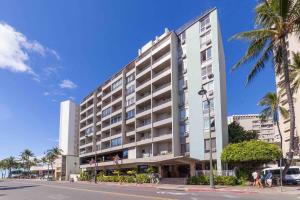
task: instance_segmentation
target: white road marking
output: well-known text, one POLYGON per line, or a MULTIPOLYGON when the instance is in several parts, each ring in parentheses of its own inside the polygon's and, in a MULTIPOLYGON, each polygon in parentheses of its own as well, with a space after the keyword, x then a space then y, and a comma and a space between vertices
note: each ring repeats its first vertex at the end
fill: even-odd
POLYGON ((61 200, 68 199, 71 197, 59 194, 54 194, 56 195, 51 195, 47 197, 50 199, 57 200, 61 200))
POLYGON ((163 194, 176 195, 180 196, 187 195, 189 195, 187 193, 173 192, 164 192, 158 191, 157 194, 163 194))
POLYGON ((228 198, 233 199, 240 198, 238 196, 226 195, 222 195, 222 196, 228 198))

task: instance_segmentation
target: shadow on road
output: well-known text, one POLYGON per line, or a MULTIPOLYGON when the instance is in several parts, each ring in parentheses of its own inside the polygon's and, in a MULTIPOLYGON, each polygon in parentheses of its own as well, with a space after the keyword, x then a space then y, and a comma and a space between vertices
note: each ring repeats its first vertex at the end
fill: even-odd
MULTIPOLYGON (((37 185, 29 185, 27 186, 0 186, 0 191, 3 190, 10 190, 21 189, 35 187, 39 186, 37 185)), ((0 195, 1 197, 1 193, 0 195)))

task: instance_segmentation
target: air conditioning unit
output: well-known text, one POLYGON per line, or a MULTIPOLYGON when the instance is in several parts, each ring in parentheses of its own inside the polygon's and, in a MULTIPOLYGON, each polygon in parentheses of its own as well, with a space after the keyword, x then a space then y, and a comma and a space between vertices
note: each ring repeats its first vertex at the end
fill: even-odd
POLYGON ((181 45, 185 44, 185 39, 182 39, 181 41, 181 45))
POLYGON ((168 151, 161 151, 160 154, 163 155, 167 155, 168 153, 168 151))
POLYGON ((184 152, 186 153, 183 155, 188 156, 190 155, 190 152, 184 152))
POLYGON ((211 43, 211 39, 210 39, 206 41, 206 45, 210 45, 211 43))

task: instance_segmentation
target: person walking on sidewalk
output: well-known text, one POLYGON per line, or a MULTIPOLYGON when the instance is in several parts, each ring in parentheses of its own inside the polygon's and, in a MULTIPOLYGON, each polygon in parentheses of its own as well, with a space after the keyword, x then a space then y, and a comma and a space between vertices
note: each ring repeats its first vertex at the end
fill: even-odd
POLYGON ((272 176, 273 176, 271 171, 269 171, 265 178, 265 185, 269 187, 272 187, 272 176))
POLYGON ((258 179, 258 175, 257 171, 255 171, 252 173, 253 183, 253 187, 254 187, 258 185, 258 181, 257 177, 258 179))

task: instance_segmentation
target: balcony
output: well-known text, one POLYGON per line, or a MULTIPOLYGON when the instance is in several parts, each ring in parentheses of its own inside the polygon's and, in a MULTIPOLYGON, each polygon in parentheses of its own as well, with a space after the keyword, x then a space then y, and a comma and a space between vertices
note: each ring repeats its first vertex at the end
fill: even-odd
POLYGON ((170 67, 166 67, 154 74, 153 75, 152 81, 155 82, 165 77, 166 76, 171 74, 171 67, 169 66, 170 67))
POLYGON ((167 140, 172 139, 172 132, 166 132, 162 134, 157 135, 159 136, 153 137, 153 141, 155 142, 167 140))
POLYGON ((154 89, 153 90, 153 97, 156 96, 157 96, 161 94, 171 90, 171 83, 169 82, 170 83, 166 83, 157 87, 154 89))
POLYGON ((151 102, 150 105, 148 105, 144 107, 137 109, 136 118, 138 118, 151 113, 151 102))
POLYGON ((152 68, 153 69, 154 69, 167 61, 171 59, 171 55, 170 51, 166 53, 157 59, 153 61, 152 68))
POLYGON ((172 106, 172 103, 171 98, 166 98, 168 99, 163 99, 159 101, 156 103, 155 104, 153 108, 153 112, 156 112, 161 110, 164 109, 168 108, 172 106))
POLYGON ((146 101, 151 99, 151 93, 152 92, 148 91, 142 94, 137 94, 136 97, 137 95, 136 99, 137 97, 136 104, 137 105, 138 105, 146 101))
POLYGON ((172 116, 170 115, 166 116, 162 116, 162 117, 157 119, 153 124, 153 127, 157 127, 164 126, 164 125, 172 123, 172 116))
POLYGON ((146 74, 151 72, 151 67, 152 66, 148 65, 146 66, 141 69, 136 71, 137 75, 136 73, 136 79, 138 79, 146 74))
POLYGON ((151 78, 148 78, 146 79, 141 82, 137 82, 136 92, 140 91, 142 89, 151 84, 151 78))
POLYGON ((150 129, 151 129, 152 125, 151 120, 145 122, 143 122, 138 126, 136 130, 137 132, 144 131, 150 129))

